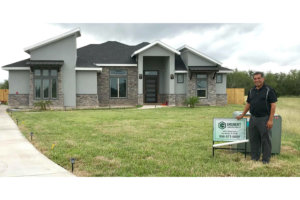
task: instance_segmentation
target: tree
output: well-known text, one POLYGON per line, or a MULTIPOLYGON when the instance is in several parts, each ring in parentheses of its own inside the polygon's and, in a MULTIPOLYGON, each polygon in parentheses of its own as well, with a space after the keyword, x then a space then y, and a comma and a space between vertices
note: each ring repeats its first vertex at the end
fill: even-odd
POLYGON ((0 84, 0 89, 9 89, 9 85, 8 80, 5 80, 4 83, 0 84))

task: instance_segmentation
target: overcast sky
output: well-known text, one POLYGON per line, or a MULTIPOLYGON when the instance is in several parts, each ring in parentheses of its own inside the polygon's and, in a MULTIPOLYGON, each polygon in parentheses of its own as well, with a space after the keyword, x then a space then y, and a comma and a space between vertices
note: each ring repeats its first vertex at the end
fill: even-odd
MULTIPOLYGON (((1 58, 0 67, 23 59, 30 58, 28 54, 24 52, 24 48, 78 27, 81 29, 81 36, 77 40, 77 48, 92 43, 102 43, 108 41, 118 41, 126 44, 133 45, 146 41, 151 42, 159 40, 175 48, 179 47, 186 44, 223 63, 224 67, 241 70, 256 70, 288 73, 292 69, 300 69, 300 27, 292 23, 286 23, 282 24, 274 23, 252 24, 248 23, 238 24, 221 24, 213 23, 183 24, 174 23, 170 24, 123 24, 101 24, 97 23, 65 24, 48 24, 44 23, 36 24, 21 23, 19 24, 3 25, 0 40, 1 45, 0 52, 1 58), (27 30, 21 32, 21 35, 19 30, 27 30)), ((0 70, 0 83, 9 78, 8 74, 5 70, 0 70)))

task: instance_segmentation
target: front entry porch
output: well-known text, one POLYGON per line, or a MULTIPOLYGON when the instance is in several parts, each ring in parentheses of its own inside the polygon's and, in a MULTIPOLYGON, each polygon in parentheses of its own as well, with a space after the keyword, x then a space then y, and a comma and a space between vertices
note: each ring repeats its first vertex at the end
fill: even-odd
POLYGON ((139 85, 142 89, 142 94, 139 94, 139 105, 145 105, 149 104, 154 105, 159 105, 166 104, 171 105, 175 104, 175 99, 170 97, 176 96, 174 94, 174 79, 173 68, 170 64, 170 56, 144 56, 143 59, 142 72, 142 76, 141 76, 143 80, 139 81, 139 85))

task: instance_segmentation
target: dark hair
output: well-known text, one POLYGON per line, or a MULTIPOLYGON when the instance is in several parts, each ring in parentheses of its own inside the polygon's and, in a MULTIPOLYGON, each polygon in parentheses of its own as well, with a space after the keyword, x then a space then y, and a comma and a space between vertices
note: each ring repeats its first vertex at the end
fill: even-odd
POLYGON ((257 71, 257 73, 256 71, 253 75, 254 78, 255 75, 259 75, 260 74, 262 78, 264 77, 264 73, 262 72, 257 71))

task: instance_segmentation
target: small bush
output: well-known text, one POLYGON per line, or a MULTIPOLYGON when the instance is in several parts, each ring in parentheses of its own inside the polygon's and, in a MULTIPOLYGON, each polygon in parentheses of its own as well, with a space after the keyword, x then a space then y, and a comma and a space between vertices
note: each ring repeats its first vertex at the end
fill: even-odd
POLYGON ((48 100, 49 101, 39 101, 34 103, 34 107, 39 107, 41 111, 42 110, 46 110, 48 106, 49 108, 51 104, 52 106, 52 102, 48 100))
POLYGON ((193 96, 191 97, 190 97, 185 100, 185 104, 191 108, 194 108, 197 103, 199 103, 199 101, 198 97, 194 96, 193 96))

